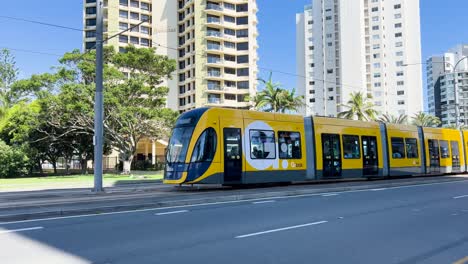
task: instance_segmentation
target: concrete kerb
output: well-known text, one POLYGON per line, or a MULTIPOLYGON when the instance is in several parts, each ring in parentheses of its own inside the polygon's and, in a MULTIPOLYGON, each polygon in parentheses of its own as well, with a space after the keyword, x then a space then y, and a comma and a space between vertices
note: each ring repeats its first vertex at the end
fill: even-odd
POLYGON ((438 183, 442 183, 462 181, 466 181, 468 179, 442 179, 438 178, 433 180, 426 180, 418 182, 389 182, 378 184, 372 184, 326 188, 303 189, 267 192, 230 195, 222 195, 221 191, 219 196, 180 200, 165 201, 148 203, 144 201, 138 203, 126 205, 102 206, 94 206, 89 202, 89 207, 76 209, 71 205, 64 205, 64 207, 59 209, 35 212, 5 215, 0 215, 0 223, 4 222, 56 217, 65 216, 69 216, 89 214, 98 214, 126 211, 148 209, 155 209, 168 207, 187 206, 194 206, 213 203, 229 203, 276 198, 283 198, 307 195, 319 195, 327 193, 366 190, 380 188, 387 188, 407 186, 414 186, 438 183))

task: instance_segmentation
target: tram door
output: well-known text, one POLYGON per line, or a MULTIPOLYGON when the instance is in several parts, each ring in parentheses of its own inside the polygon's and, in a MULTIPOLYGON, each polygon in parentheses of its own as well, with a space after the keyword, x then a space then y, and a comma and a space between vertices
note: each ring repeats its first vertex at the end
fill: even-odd
POLYGON ((366 176, 374 175, 378 175, 379 166, 378 159, 378 155, 377 138, 373 136, 362 136, 362 142, 363 164, 363 175, 366 176))
POLYGON ((452 170, 457 172, 460 171, 461 165, 460 166, 460 161, 459 146, 457 141, 451 141, 452 159, 452 170))
POLYGON ((429 138, 428 142, 430 161, 430 168, 429 172, 432 173, 440 173, 440 153, 439 144, 438 140, 430 140, 429 138))
POLYGON ((340 136, 337 134, 322 134, 322 144, 323 166, 323 178, 338 178, 342 176, 342 168, 341 149, 340 136))
POLYGON ((241 128, 224 128, 223 133, 224 131, 224 183, 241 183, 242 177, 242 151, 241 128))

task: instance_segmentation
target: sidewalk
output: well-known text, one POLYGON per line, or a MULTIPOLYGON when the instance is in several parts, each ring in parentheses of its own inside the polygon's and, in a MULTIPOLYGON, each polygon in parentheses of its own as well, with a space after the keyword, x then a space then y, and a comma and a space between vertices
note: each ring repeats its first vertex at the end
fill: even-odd
POLYGON ((0 222, 83 214, 89 214, 151 208, 190 205, 204 203, 223 202, 284 196, 304 195, 320 193, 393 187, 398 186, 437 183, 441 182, 468 181, 468 176, 451 176, 422 177, 386 180, 367 181, 363 180, 357 181, 319 183, 301 183, 288 186, 268 186, 244 188, 238 189, 216 185, 186 186, 173 186, 155 182, 149 183, 136 183, 110 187, 106 188, 104 193, 94 194, 90 188, 61 189, 37 191, 7 192, 0 192, 0 222))

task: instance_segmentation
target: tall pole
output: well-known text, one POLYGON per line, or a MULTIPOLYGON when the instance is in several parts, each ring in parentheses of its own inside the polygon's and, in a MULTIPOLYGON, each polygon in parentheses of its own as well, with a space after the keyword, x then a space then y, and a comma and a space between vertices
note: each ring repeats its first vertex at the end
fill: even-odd
POLYGON ((103 181, 102 177, 103 171, 102 165, 103 165, 103 98, 103 0, 98 0, 97 3, 96 32, 96 80, 95 103, 94 109, 95 113, 94 126, 94 192, 103 192, 103 181))
POLYGON ((459 114, 460 116, 459 109, 458 91, 457 88, 457 75, 455 67, 453 71, 454 79, 454 91, 455 109, 455 123, 456 127, 458 127, 460 123, 459 122, 459 114))
POLYGON ((458 96, 457 83, 458 85, 457 78, 457 73, 456 69, 457 67, 463 60, 468 58, 467 56, 465 56, 458 60, 458 61, 455 65, 451 65, 453 66, 454 86, 454 91, 455 109, 455 113, 456 117, 455 118, 456 126, 459 126, 460 124, 459 122, 460 116, 459 101, 458 96))

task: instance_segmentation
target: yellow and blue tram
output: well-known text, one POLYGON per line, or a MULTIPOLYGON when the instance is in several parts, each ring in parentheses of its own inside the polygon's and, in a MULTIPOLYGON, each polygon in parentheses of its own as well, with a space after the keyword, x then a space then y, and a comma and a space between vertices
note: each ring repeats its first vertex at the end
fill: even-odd
POLYGON ((172 133, 166 155, 167 163, 163 183, 172 184, 186 184, 203 183, 232 185, 245 184, 308 181, 347 178, 373 178, 454 173, 462 173, 467 171, 466 161, 467 131, 441 128, 431 128, 321 117, 312 117, 218 108, 199 108, 182 114, 178 119, 172 133))

